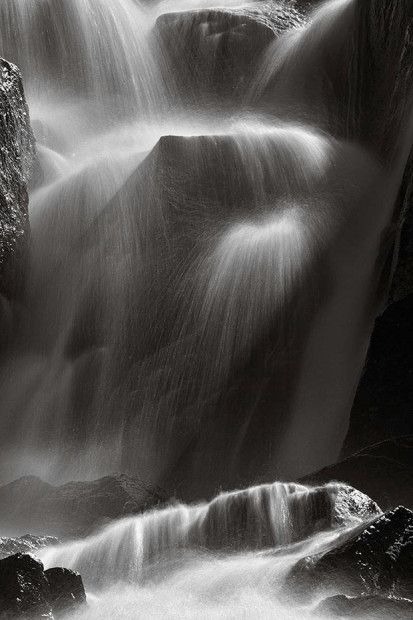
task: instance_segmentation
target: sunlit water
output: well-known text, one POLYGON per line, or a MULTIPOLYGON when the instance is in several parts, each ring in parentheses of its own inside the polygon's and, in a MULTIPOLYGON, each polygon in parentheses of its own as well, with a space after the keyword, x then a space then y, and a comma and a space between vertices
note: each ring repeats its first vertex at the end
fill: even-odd
POLYGON ((289 618, 310 616, 322 596, 310 593, 305 604, 291 599, 288 590, 288 573, 300 558, 328 550, 362 521, 348 511, 344 521, 338 519, 339 504, 343 501, 338 485, 310 488, 300 485, 275 483, 230 493, 223 493, 210 502, 191 506, 180 504, 117 521, 86 538, 42 550, 40 556, 46 567, 61 565, 80 571, 89 594, 88 607, 78 611, 73 617, 80 618, 227 618, 268 618, 272 617, 289 618))

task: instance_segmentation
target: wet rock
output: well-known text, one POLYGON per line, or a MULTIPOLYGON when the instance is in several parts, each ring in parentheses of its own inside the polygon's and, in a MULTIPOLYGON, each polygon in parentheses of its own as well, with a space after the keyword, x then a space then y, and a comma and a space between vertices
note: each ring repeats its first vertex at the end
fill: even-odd
POLYGON ((71 482, 59 487, 53 486, 34 476, 23 477, 0 488, 0 526, 9 532, 12 527, 15 533, 28 530, 36 534, 46 531, 50 534, 65 537, 85 534, 95 527, 115 518, 131 514, 135 514, 158 505, 166 499, 165 493, 159 488, 144 482, 138 478, 122 474, 115 474, 95 481, 71 482))
POLYGON ((46 570, 45 573, 49 586, 49 601, 52 607, 54 616, 58 618, 62 614, 70 611, 78 606, 86 603, 86 596, 81 576, 76 571, 57 567, 46 570))
POLYGON ((317 618, 322 617, 356 618, 361 617, 365 620, 396 620, 402 618, 413 618, 413 601, 401 598, 387 598, 374 595, 369 595, 358 597, 349 597, 342 595, 336 595, 328 598, 321 602, 316 608, 313 613, 317 618))
POLYGON ((335 486, 337 488, 334 507, 335 518, 335 522, 339 524, 345 524, 356 521, 363 522, 382 514, 382 512, 377 503, 367 495, 359 490, 347 484, 339 484, 335 486))
MULTIPOLYGON (((305 487, 295 484, 254 486, 253 493, 250 488, 225 495, 225 529, 222 523, 223 499, 221 495, 210 502, 208 509, 202 521, 203 540, 206 548, 221 550, 229 547, 238 548, 272 548, 284 544, 303 540, 316 533, 339 525, 359 522, 363 519, 376 517, 381 514, 381 510, 372 500, 355 489, 344 485, 326 485, 322 487, 305 487), (278 507, 280 512, 284 511, 284 516, 288 524, 285 529, 275 527, 274 515, 279 513, 271 508, 274 494, 278 494, 278 507)), ((198 522, 189 534, 187 539, 196 541, 199 536, 200 527, 198 522)))
POLYGON ((363 525, 350 532, 344 534, 339 544, 325 553, 307 557, 299 561, 291 571, 287 580, 289 588, 298 596, 308 597, 321 590, 336 590, 338 586, 341 593, 350 596, 359 596, 363 594, 406 596, 410 597, 413 593, 413 584, 411 566, 411 546, 413 542, 413 512, 403 507, 399 507, 377 518, 367 527, 363 525))
POLYGON ((401 537, 388 549, 387 553, 390 558, 392 563, 392 567, 395 592, 400 596, 413 597, 413 519, 410 523, 401 537))
POLYGON ((156 30, 162 41, 169 64, 168 70, 171 75, 177 75, 178 92, 192 93, 195 97, 207 95, 209 99, 218 96, 239 95, 243 93, 256 64, 268 45, 280 34, 287 29, 301 25, 303 21, 298 11, 291 6, 275 6, 268 3, 255 8, 227 10, 223 9, 195 10, 162 14, 156 22, 156 30))
POLYGON ((0 619, 4 619, 25 617, 35 620, 42 618, 58 618, 87 601, 81 576, 74 571, 62 568, 52 568, 45 571, 42 563, 31 555, 19 553, 0 560, 0 619))
POLYGON ((5 619, 21 617, 28 617, 34 620, 42 618, 53 618, 51 606, 49 600, 49 585, 45 576, 42 563, 30 555, 16 554, 0 561, 0 618, 5 619))
POLYGON ((28 109, 25 99, 20 73, 14 65, 0 58, 0 294, 7 299, 15 299, 21 295, 24 280, 29 228, 28 215, 28 200, 27 187, 34 161, 34 137, 31 129, 28 109))
POLYGON ((49 546, 59 544, 58 538, 51 536, 39 536, 28 534, 18 538, 0 537, 0 560, 10 555, 20 553, 25 554, 30 553, 34 553, 39 549, 49 546))

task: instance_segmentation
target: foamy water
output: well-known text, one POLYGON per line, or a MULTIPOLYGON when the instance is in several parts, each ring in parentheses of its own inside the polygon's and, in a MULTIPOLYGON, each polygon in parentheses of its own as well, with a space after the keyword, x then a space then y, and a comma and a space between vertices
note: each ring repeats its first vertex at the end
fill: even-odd
POLYGON ((310 616, 323 595, 309 592, 305 604, 291 597, 288 590, 288 573, 299 559, 329 550, 359 525, 364 503, 370 504, 369 499, 358 496, 359 516, 345 509, 348 490, 333 484, 314 488, 291 484, 275 483, 219 495, 210 502, 191 506, 180 504, 120 520, 85 538, 41 550, 39 554, 46 568, 61 565, 81 572, 88 594, 88 605, 71 616, 84 619, 115 618, 199 618, 218 619, 241 618, 250 619, 279 617, 283 619, 310 616), (340 507, 343 512, 344 521, 337 520, 340 507))

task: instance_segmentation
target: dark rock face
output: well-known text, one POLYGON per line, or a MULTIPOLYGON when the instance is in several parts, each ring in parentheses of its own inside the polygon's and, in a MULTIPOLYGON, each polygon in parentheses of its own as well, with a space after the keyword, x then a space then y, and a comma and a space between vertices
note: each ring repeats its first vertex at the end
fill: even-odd
POLYGON ((166 499, 164 492, 158 488, 142 482, 139 478, 119 474, 88 482, 72 482, 59 487, 55 487, 33 476, 29 476, 0 487, 0 525, 9 531, 12 527, 16 531, 47 532, 54 535, 63 536, 81 535, 87 533, 94 527, 121 516, 138 513, 157 505, 166 499))
POLYGON ((387 308, 376 322, 364 370, 351 413, 351 423, 343 449, 342 455, 346 456, 370 443, 404 435, 413 435, 413 418, 411 414, 413 403, 413 151, 411 151, 404 174, 395 211, 393 226, 385 243, 389 248, 387 264, 382 267, 388 284, 387 308))
POLYGON ((42 563, 38 560, 29 555, 16 554, 0 561, 0 617, 9 618, 25 616, 35 619, 40 618, 53 618, 51 606, 49 600, 49 585, 44 573, 42 563))
POLYGON ((6 619, 12 618, 25 617, 35 620, 42 618, 58 618, 87 601, 81 577, 78 573, 64 568, 52 568, 45 571, 42 563, 30 555, 17 553, 0 561, 0 617, 6 619))
POLYGON ((188 96, 188 92, 194 96, 239 96, 245 89, 252 71, 268 45, 285 30, 302 25, 303 20, 299 12, 291 6, 272 6, 265 4, 255 8, 227 10, 223 9, 199 10, 164 14, 159 17, 156 24, 156 31, 163 44, 170 74, 178 76, 177 81, 178 92, 188 96))
POLYGON ((324 480, 341 479, 359 488, 372 497, 386 510, 400 503, 413 509, 413 279, 413 155, 407 165, 400 193, 398 211, 401 215, 392 265, 388 266, 393 273, 387 309, 376 321, 365 366, 352 409, 349 429, 342 451, 343 460, 310 478, 318 482, 324 480), (377 442, 373 447, 364 447, 377 442))
POLYGON ((288 578, 288 584, 298 596, 313 594, 322 589, 340 590, 344 595, 359 596, 363 594, 379 594, 387 597, 392 595, 405 597, 413 592, 413 579, 411 555, 413 540, 413 512, 403 507, 399 507, 375 520, 371 523, 345 535, 340 545, 326 553, 308 557, 299 561, 292 570, 288 578))
POLYGON ((387 598, 374 595, 357 597, 349 597, 342 595, 336 595, 328 598, 321 602, 316 608, 313 614, 317 617, 323 617, 356 618, 361 617, 365 620, 388 620, 404 618, 413 618, 413 601, 401 598, 387 598))
POLYGON ((400 214, 397 234, 391 287, 389 297, 389 303, 393 303, 401 300, 413 293, 413 211, 412 207, 413 203, 413 151, 411 151, 400 189, 398 209, 400 214))
POLYGON ((34 139, 30 124, 28 108, 25 101, 21 77, 17 67, 0 58, 0 250, 0 294, 11 300, 20 295, 23 284, 29 229, 27 184, 29 180, 34 160, 34 139))
POLYGON ((335 480, 342 480, 359 489, 373 499, 385 510, 389 510, 398 505, 403 505, 413 510, 413 437, 404 437, 381 442, 368 447, 328 467, 307 476, 300 481, 306 484, 321 484, 335 480))
POLYGON ((0 560, 10 555, 20 553, 24 554, 33 553, 37 550, 48 546, 60 544, 58 538, 51 536, 39 536, 28 534, 18 538, 14 538, 0 537, 0 560))
POLYGON ((376 322, 367 358, 367 362, 360 382, 353 406, 349 431, 341 454, 346 457, 369 444, 400 436, 413 435, 413 418, 411 414, 413 405, 413 293, 405 298, 389 306, 385 312, 376 322))
POLYGON ((59 615, 68 611, 86 602, 86 596, 81 576, 76 572, 68 569, 55 567, 45 571, 45 575, 49 584, 49 601, 52 607, 55 617, 59 617, 59 615))

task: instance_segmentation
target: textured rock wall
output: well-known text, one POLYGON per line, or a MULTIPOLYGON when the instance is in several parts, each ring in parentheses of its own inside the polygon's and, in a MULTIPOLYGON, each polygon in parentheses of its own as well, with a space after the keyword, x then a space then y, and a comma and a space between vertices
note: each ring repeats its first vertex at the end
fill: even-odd
POLYGON ((17 67, 0 58, 0 295, 8 299, 14 299, 20 296, 23 285, 27 252, 29 227, 28 216, 28 201, 27 184, 29 180, 34 160, 35 144, 30 124, 29 113, 24 95, 21 77, 17 67))

